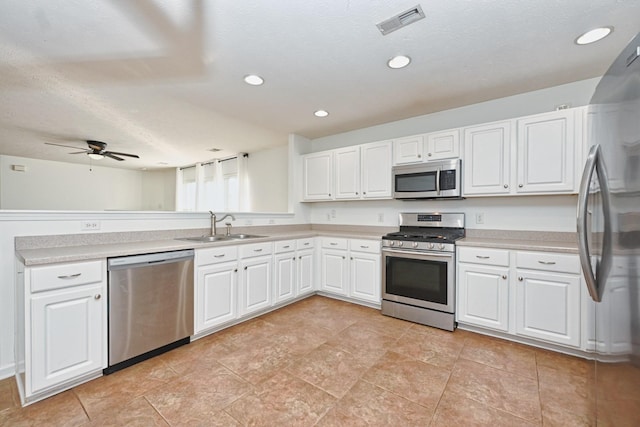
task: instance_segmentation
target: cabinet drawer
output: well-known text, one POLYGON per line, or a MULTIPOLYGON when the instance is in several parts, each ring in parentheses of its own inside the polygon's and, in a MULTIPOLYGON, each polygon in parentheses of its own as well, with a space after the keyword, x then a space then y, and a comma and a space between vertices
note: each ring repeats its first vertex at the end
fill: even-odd
POLYGON ((257 256, 268 255, 272 253, 272 242, 262 242, 264 243, 259 243, 243 245, 240 248, 240 257, 243 258, 255 257, 257 256))
POLYGON ((84 262, 64 264, 59 264, 32 268, 30 275, 30 284, 31 292, 37 292, 69 287, 104 281, 104 275, 106 268, 104 261, 92 261, 90 262, 84 262))
POLYGON ((276 241, 274 244, 274 251, 275 253, 279 253, 295 251, 296 247, 296 243, 295 240, 287 240, 283 241, 276 241))
POLYGON ((380 251, 381 242, 376 240, 354 239, 350 239, 350 247, 351 251, 363 252, 370 253, 374 253, 378 254, 380 251))
POLYGON ((580 263, 577 255, 559 254, 555 253, 537 252, 524 252, 518 251, 516 254, 516 266, 519 268, 548 271, 575 274, 580 274, 580 263))
POLYGON ((298 239, 296 242, 296 248, 297 250, 306 249, 310 249, 314 248, 315 244, 314 242, 314 238, 305 238, 303 239, 298 239))
POLYGON ((322 247, 325 248, 347 250, 347 243, 348 243, 347 239, 341 238, 337 238, 323 237, 322 240, 322 247))
POLYGON ((484 248, 466 247, 459 247, 459 257, 458 261, 461 262, 490 265, 503 266, 509 266, 509 250, 484 248))
POLYGON ((198 249, 195 252, 196 265, 199 266, 223 262, 236 261, 238 254, 238 250, 237 246, 226 246, 224 247, 217 247, 198 249))

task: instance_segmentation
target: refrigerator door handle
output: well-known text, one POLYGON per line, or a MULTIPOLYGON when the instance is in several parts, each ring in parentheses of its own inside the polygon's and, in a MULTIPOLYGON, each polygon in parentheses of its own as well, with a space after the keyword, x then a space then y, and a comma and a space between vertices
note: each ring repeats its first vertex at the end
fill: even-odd
POLYGON ((607 173, 601 153, 599 145, 594 145, 590 150, 580 184, 577 215, 578 249, 583 275, 591 298, 597 302, 601 302, 604 289, 604 284, 609 272, 612 260, 611 208, 610 193, 607 173), (594 171, 597 175, 602 197, 603 213, 604 219, 603 242, 601 260, 594 275, 592 265, 588 242, 588 232, 587 225, 589 187, 594 171))

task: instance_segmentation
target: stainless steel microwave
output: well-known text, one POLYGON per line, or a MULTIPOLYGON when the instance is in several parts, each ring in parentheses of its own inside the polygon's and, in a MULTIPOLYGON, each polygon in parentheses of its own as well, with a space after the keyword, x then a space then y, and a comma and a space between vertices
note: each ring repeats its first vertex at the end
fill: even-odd
POLYGON ((393 177, 394 199, 427 199, 450 198, 461 198, 462 194, 461 187, 461 159, 453 159, 455 160, 434 161, 418 164, 395 166, 392 171, 393 177))

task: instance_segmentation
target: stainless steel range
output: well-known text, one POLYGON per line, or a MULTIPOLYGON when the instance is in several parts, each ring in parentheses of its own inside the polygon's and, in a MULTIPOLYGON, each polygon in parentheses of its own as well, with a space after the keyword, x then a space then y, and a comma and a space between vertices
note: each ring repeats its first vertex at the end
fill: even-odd
POLYGON ((455 241, 465 236, 464 213, 403 213, 399 215, 400 231, 383 236, 382 245, 382 313, 391 316, 451 331, 455 329, 455 241))

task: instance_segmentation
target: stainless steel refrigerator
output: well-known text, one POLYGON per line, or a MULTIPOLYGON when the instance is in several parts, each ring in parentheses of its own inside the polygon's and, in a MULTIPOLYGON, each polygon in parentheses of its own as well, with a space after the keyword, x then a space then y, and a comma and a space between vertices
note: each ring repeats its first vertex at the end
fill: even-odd
POLYGON ((577 228, 583 274, 592 300, 587 308, 590 320, 589 346, 594 355, 593 369, 588 372, 586 393, 593 404, 593 420, 597 426, 640 426, 640 34, 638 34, 622 52, 599 83, 592 98, 587 120, 589 153, 582 179, 578 203, 577 228))

